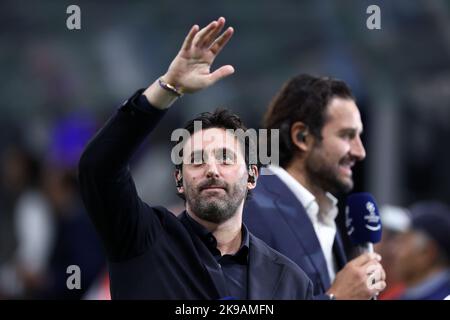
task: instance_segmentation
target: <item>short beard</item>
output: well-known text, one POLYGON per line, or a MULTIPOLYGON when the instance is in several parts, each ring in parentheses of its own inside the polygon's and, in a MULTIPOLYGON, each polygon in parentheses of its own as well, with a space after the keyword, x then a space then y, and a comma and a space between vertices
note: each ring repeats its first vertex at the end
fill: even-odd
POLYGON ((234 216, 236 212, 238 205, 230 203, 226 203, 222 201, 218 202, 218 201, 211 202, 201 201, 193 201, 189 204, 191 208, 200 219, 213 223, 218 224, 222 223, 228 220, 234 216))
POLYGON ((306 169, 308 176, 309 181, 311 181, 316 185, 317 185, 323 190, 331 193, 335 195, 339 195, 348 193, 353 189, 354 185, 353 181, 350 177, 350 182, 345 182, 339 179, 337 175, 335 170, 330 166, 326 165, 323 161, 313 158, 306 160, 306 169))
MULTIPOLYGON (((196 192, 189 188, 187 189, 186 200, 194 214, 199 218, 205 221, 217 224, 223 223, 233 217, 236 213, 239 206, 246 196, 246 180, 237 182, 234 186, 227 186, 225 195, 217 196, 213 199, 204 199, 200 193, 202 191, 196 192)), ((212 185, 217 184, 213 179, 208 182, 212 185)))

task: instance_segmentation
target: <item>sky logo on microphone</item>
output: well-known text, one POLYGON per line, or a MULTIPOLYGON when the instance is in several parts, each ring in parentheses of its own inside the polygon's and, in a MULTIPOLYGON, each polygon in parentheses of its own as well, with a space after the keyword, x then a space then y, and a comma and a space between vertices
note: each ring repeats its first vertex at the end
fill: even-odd
POLYGON ((381 218, 380 218, 376 202, 371 194, 365 192, 361 193, 356 193, 352 194, 347 197, 345 213, 345 218, 347 233, 354 245, 365 245, 368 243, 375 243, 379 242, 381 238, 382 228, 381 218))
POLYGON ((369 200, 366 204, 366 209, 368 210, 369 214, 364 216, 364 218, 366 221, 365 227, 369 230, 373 231, 377 231, 381 229, 381 219, 379 215, 378 215, 376 211, 376 207, 374 203, 370 201, 369 200))

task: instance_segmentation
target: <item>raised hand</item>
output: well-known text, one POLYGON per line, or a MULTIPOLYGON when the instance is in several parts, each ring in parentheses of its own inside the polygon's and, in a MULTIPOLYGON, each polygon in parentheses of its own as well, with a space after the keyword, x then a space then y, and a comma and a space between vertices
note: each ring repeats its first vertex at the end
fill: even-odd
POLYGON ((230 65, 226 65, 219 68, 211 73, 211 66, 214 60, 230 39, 234 31, 232 27, 227 28, 221 35, 220 33, 225 24, 225 19, 221 16, 217 21, 213 21, 204 28, 200 30, 198 25, 193 26, 186 37, 180 50, 170 65, 168 70, 162 78, 162 80, 176 87, 184 93, 192 93, 210 86, 219 80, 234 73, 234 68, 230 65))

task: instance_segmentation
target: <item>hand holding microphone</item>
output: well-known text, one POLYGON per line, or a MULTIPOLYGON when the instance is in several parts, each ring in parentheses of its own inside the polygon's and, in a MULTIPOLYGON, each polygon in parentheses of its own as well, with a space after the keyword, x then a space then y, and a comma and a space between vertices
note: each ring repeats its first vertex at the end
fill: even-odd
POLYGON ((381 257, 375 253, 365 253, 347 263, 341 271, 337 273, 335 280, 327 293, 334 295, 336 299, 355 300, 367 300, 375 296, 386 287, 385 278, 385 273, 380 263, 381 257))
POLYGON ((346 222, 347 232, 351 240, 358 248, 361 255, 348 263, 341 271, 337 273, 335 280, 328 292, 332 294, 338 299, 368 299, 376 297, 386 286, 385 280, 386 276, 385 272, 380 263, 381 256, 373 252, 373 244, 380 241, 382 232, 381 221, 376 203, 373 197, 367 193, 356 193, 351 195, 347 198, 346 213, 346 222))

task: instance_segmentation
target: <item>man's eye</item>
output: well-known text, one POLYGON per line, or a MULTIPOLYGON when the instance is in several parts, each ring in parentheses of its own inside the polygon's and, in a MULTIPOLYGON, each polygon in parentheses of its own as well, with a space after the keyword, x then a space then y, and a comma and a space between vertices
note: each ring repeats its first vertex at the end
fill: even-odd
POLYGON ((355 133, 344 133, 342 136, 343 138, 347 140, 351 140, 355 138, 356 134, 355 136, 355 133))
POLYGON ((195 165, 199 165, 203 164, 203 160, 201 159, 194 159, 190 162, 195 165))
POLYGON ((192 155, 191 160, 191 164, 198 165, 200 165, 204 163, 204 161, 202 153, 194 153, 196 154, 192 155))
POLYGON ((234 155, 230 152, 223 151, 221 155, 219 160, 224 163, 227 164, 233 164, 235 159, 234 160, 234 155))

